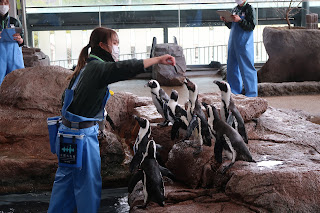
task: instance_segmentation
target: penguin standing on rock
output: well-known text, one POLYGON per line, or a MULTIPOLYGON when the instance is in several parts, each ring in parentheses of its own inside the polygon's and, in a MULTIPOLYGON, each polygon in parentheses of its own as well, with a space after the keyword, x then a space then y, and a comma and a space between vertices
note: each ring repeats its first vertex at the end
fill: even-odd
POLYGON ((222 163, 222 156, 223 150, 229 159, 231 159, 231 163, 222 170, 222 173, 224 173, 234 164, 236 160, 241 160, 249 162, 256 162, 252 158, 251 154, 248 149, 241 136, 237 131, 225 122, 219 117, 218 112, 214 106, 203 103, 206 108, 208 115, 209 120, 213 122, 212 124, 213 130, 216 136, 216 140, 214 150, 215 158, 218 163, 222 163))
POLYGON ((178 93, 176 90, 172 90, 170 97, 170 99, 168 103, 167 116, 169 120, 173 125, 171 131, 171 139, 174 140, 174 139, 179 137, 179 129, 181 129, 185 132, 186 131, 189 124, 187 117, 187 112, 182 107, 178 105, 178 93))
POLYGON ((154 141, 150 140, 147 145, 145 153, 143 153, 143 157, 140 165, 140 169, 132 177, 129 182, 128 188, 128 192, 131 193, 138 182, 142 180, 143 185, 144 203, 141 207, 146 208, 149 202, 152 201, 157 203, 161 206, 164 206, 165 202, 165 196, 163 179, 160 167, 156 159, 156 145, 154 141))
POLYGON ((134 115, 134 119, 137 120, 138 123, 140 127, 134 146, 133 145, 134 156, 131 162, 130 163, 130 167, 129 165, 130 172, 133 172, 139 165, 142 159, 142 155, 146 152, 146 148, 151 134, 151 130, 149 121, 147 119, 134 115))
POLYGON ((167 126, 169 123, 169 121, 167 117, 167 113, 165 112, 165 108, 167 107, 166 103, 167 104, 169 100, 169 97, 161 87, 160 89, 160 84, 155 80, 151 80, 144 86, 147 86, 151 88, 151 94, 153 102, 156 107, 157 110, 165 120, 164 122, 159 124, 161 126, 167 126))
POLYGON ((217 84, 221 92, 221 102, 222 100, 220 111, 221 119, 226 122, 234 128, 242 137, 245 143, 248 144, 248 139, 247 132, 245 126, 244 121, 240 113, 235 105, 233 100, 231 97, 231 91, 230 86, 227 82, 221 81, 214 81, 213 83, 217 84))
POLYGON ((186 78, 184 83, 185 83, 189 92, 189 99, 187 105, 187 115, 189 123, 188 137, 189 136, 193 133, 189 132, 192 131, 197 126, 199 138, 201 145, 203 144, 207 146, 211 146, 211 137, 208 124, 207 119, 202 109, 201 110, 201 105, 198 99, 198 88, 196 84, 195 84, 187 78, 186 78))
MULTIPOLYGON (((136 170, 138 169, 139 165, 141 162, 143 157, 143 153, 145 153, 147 148, 148 141, 150 140, 151 132, 150 122, 145 118, 134 115, 134 119, 137 120, 138 123, 140 127, 134 146, 133 145, 134 156, 130 163, 129 168, 130 172, 132 173, 136 170)), ((157 161, 161 164, 159 165, 164 165, 163 161, 161 158, 160 153, 157 152, 156 155, 157 161)), ((158 150, 162 148, 162 146, 158 144, 156 144, 158 150)), ((167 168, 163 168, 164 171, 167 168)), ((166 171, 165 174, 167 174, 166 171)))

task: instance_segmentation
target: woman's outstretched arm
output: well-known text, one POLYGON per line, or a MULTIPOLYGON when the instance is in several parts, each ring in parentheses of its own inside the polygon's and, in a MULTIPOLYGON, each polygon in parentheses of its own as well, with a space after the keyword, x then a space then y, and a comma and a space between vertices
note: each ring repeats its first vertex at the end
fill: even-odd
POLYGON ((145 68, 149 67, 155 64, 161 64, 170 65, 174 66, 175 64, 175 58, 172 56, 167 54, 165 55, 164 55, 156 57, 145 59, 143 61, 144 65, 144 69, 145 68))

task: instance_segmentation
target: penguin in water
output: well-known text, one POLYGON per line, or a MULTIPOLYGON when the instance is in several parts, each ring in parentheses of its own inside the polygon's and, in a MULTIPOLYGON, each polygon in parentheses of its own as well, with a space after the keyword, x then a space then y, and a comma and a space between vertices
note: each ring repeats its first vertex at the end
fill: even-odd
POLYGON ((230 86, 227 82, 221 81, 213 81, 213 83, 217 84, 221 92, 221 106, 220 111, 221 119, 226 122, 234 128, 242 137, 245 143, 248 144, 248 139, 247 132, 245 126, 244 121, 240 113, 235 105, 233 100, 231 96, 231 91, 230 86))
POLYGON ((163 126, 167 126, 169 123, 169 121, 167 117, 167 113, 165 112, 167 107, 167 104, 170 98, 169 97, 161 87, 160 89, 160 84, 155 80, 151 80, 144 86, 147 86, 151 88, 151 94, 154 105, 155 105, 158 112, 158 113, 166 120, 158 125, 163 126))
POLYGON ((143 185, 144 203, 141 207, 146 208, 149 202, 152 201, 157 203, 161 206, 164 206, 165 202, 165 196, 163 178, 162 174, 168 175, 172 173, 168 170, 162 171, 160 170, 164 169, 160 167, 156 159, 156 145, 154 141, 150 140, 147 145, 145 154, 143 152, 143 158, 140 164, 140 168, 132 177, 129 182, 128 188, 128 192, 131 193, 138 182, 142 180, 143 185))
POLYGON ((198 137, 200 141, 200 144, 203 144, 207 146, 211 146, 211 136, 209 130, 207 119, 202 109, 201 110, 201 105, 198 99, 198 88, 196 84, 195 84, 187 78, 186 78, 184 83, 185 83, 189 92, 189 99, 187 103, 187 115, 189 123, 188 137, 189 136, 191 136, 192 132, 195 127, 197 127, 198 131, 197 130, 198 137))
POLYGON ((224 173, 234 164, 236 160, 241 160, 249 162, 256 162, 252 158, 251 154, 243 140, 240 134, 233 128, 225 122, 219 117, 217 109, 213 105, 209 105, 205 103, 203 103, 207 111, 209 120, 212 121, 213 132, 216 136, 216 140, 214 150, 215 158, 218 163, 222 163, 222 154, 224 150, 229 159, 231 159, 231 163, 222 170, 222 173, 224 173))

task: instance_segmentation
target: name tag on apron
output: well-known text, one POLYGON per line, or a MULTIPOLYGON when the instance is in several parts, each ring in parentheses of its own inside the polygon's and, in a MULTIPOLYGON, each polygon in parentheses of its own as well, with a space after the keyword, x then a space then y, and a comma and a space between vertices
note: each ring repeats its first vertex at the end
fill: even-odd
POLYGON ((57 141, 59 141, 58 157, 59 161, 59 166, 64 167, 82 168, 82 158, 83 146, 84 134, 80 134, 77 132, 66 132, 59 131, 57 141))

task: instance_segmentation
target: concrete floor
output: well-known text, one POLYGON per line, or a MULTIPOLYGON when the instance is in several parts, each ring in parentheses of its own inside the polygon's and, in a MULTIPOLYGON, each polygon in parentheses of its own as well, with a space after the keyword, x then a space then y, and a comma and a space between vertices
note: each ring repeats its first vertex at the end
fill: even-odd
MULTIPOLYGON (((274 97, 263 97, 268 101, 269 105, 275 108, 284 109, 293 109, 302 110, 314 115, 320 115, 320 94, 318 95, 280 96, 274 97)), ((150 80, 146 79, 135 79, 114 83, 109 86, 115 93, 120 92, 130 92, 136 95, 141 96, 151 97, 150 92, 150 88, 143 86, 150 80)), ((213 83, 213 80, 221 80, 221 76, 216 74, 206 75, 191 75, 187 75, 190 80, 197 84, 199 89, 199 93, 219 92, 218 86, 213 83)), ((188 95, 187 89, 185 85, 177 87, 162 87, 169 96, 172 89, 178 90, 179 95, 179 104, 184 104, 187 99, 188 95)))

